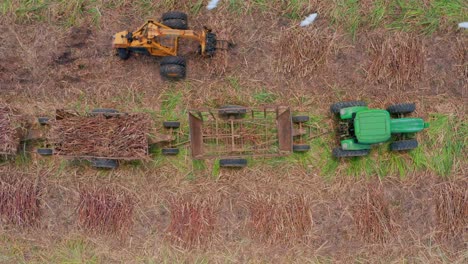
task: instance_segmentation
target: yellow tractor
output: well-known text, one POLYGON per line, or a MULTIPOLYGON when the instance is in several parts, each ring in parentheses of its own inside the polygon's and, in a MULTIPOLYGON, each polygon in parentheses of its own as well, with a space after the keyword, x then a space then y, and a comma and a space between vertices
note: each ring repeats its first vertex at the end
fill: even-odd
POLYGON ((185 78, 186 73, 186 61, 184 57, 178 56, 179 40, 181 38, 190 39, 199 42, 199 53, 204 56, 211 56, 215 53, 217 44, 216 35, 206 28, 200 31, 188 30, 187 16, 184 12, 172 11, 163 14, 160 22, 149 20, 134 32, 124 31, 115 33, 112 46, 117 52, 120 58, 124 60, 128 59, 131 53, 137 53, 155 56, 163 57, 160 63, 160 72, 163 78, 174 80, 185 78))

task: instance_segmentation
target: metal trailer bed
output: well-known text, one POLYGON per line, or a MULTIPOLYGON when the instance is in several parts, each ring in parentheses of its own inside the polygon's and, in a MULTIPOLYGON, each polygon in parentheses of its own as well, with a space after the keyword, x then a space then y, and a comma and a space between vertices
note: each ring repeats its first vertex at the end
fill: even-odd
MULTIPOLYGON (((150 154, 150 145, 166 142, 170 142, 172 139, 171 135, 161 139, 153 139, 145 138, 146 142, 141 142, 144 147, 144 152, 134 156, 123 156, 113 155, 109 156, 95 155, 72 155, 60 152, 54 144, 50 144, 46 137, 45 142, 47 147, 37 149, 38 154, 45 156, 57 155, 65 158, 79 160, 86 160, 91 161, 92 165, 97 168, 112 169, 117 168, 120 161, 131 161, 148 159, 150 154)), ((103 116, 106 118, 117 118, 128 115, 128 113, 123 113, 113 109, 95 109, 82 118, 88 118, 92 117, 103 116)), ((81 116, 75 113, 62 110, 58 110, 55 119, 64 119, 73 116, 81 116)), ((181 125, 179 122, 164 122, 164 127, 170 131, 170 134, 181 125)), ((163 155, 177 155, 179 149, 171 148, 169 149, 163 149, 163 155), (169 150, 169 152, 165 154, 164 150, 169 150)), ((42 125, 54 124, 48 118, 40 117, 38 122, 42 125)), ((81 138, 76 138, 77 142, 79 142, 81 138)))
POLYGON ((261 156, 265 157, 289 155, 293 149, 293 128, 291 111, 289 107, 281 106, 248 107, 232 106, 227 106, 219 109, 198 109, 189 111, 189 119, 191 152, 193 159, 222 158, 239 158, 249 156, 261 156))

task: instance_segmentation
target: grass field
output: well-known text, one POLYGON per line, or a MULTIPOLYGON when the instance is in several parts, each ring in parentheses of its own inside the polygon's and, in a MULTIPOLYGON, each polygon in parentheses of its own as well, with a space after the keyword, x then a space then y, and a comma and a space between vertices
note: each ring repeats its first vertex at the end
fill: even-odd
POLYGON ((187 144, 176 157, 164 157, 156 148, 150 162, 128 162, 115 171, 95 171, 86 164, 58 158, 41 158, 31 152, 29 145, 24 145, 25 153, 0 164, 0 263, 391 263, 466 263, 468 259, 468 185, 466 100, 468 88, 468 32, 457 28, 458 23, 468 20, 468 3, 460 0, 270 0, 222 0, 217 9, 206 11, 206 0, 179 1, 73 0, 8 0, 0 3, 0 104, 8 105, 29 116, 52 116, 56 108, 69 108, 83 113, 94 108, 114 108, 124 111, 150 114, 159 130, 163 120, 178 120, 182 122, 180 143, 188 139, 187 110, 199 107, 218 107, 225 104, 256 106, 267 104, 290 105, 297 113, 310 115, 310 152, 283 157, 249 159, 249 166, 242 170, 222 170, 215 160, 192 161, 187 144), (189 26, 199 29, 206 25, 236 44, 227 52, 220 52, 210 60, 187 52, 188 66, 187 79, 177 83, 160 80, 158 58, 135 56, 121 62, 111 49, 110 43, 115 32, 138 27, 148 18, 158 18, 168 10, 181 10, 189 13, 189 26), (421 147, 408 153, 390 153, 388 144, 376 146, 368 157, 339 160, 331 158, 331 150, 338 144, 329 105, 342 100, 365 100, 371 107, 384 108, 396 102, 416 102, 416 115, 430 122, 430 127, 417 135, 421 147), (309 28, 298 28, 299 21, 312 12, 318 12, 318 18, 309 28))

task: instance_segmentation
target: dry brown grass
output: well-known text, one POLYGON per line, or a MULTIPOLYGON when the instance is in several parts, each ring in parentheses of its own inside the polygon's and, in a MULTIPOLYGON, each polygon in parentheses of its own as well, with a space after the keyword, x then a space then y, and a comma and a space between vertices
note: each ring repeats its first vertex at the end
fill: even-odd
POLYGON ((143 158, 147 156, 148 142, 148 136, 152 127, 151 119, 145 114, 131 114, 108 118, 102 115, 91 117, 79 116, 66 118, 52 122, 48 140, 55 148, 56 153, 60 155, 79 156, 108 157, 139 158, 143 158))
POLYGON ((185 248, 189 248, 205 246, 211 241, 214 233, 218 217, 217 213, 219 206, 219 200, 212 198, 195 199, 195 197, 188 197, 176 196, 169 202, 170 218, 170 223, 166 231, 167 233, 167 238, 174 244, 185 248))
POLYGON ((311 75, 318 71, 321 66, 326 65, 331 55, 337 51, 337 34, 320 28, 311 30, 309 29, 293 28, 288 30, 283 30, 280 34, 279 40, 276 45, 276 49, 279 51, 276 57, 275 67, 277 71, 295 77, 306 77, 311 75))
POLYGON ((416 83, 420 80, 425 70, 425 50, 421 38, 414 35, 402 32, 396 32, 389 35, 378 34, 370 40, 368 48, 370 52, 370 63, 367 69, 368 75, 368 81, 379 83, 402 85, 416 83))
POLYGON ((468 88, 468 51, 466 47, 467 47, 468 43, 468 38, 464 37, 460 37, 456 39, 456 47, 454 50, 455 63, 456 61, 455 67, 460 75, 460 76, 464 83, 465 89, 468 88))
POLYGON ((252 237, 269 244, 279 244, 294 245, 298 243, 307 243, 310 238, 310 232, 313 227, 311 202, 306 195, 296 195, 288 197, 256 194, 253 194, 248 201, 250 216, 247 225, 252 237))
POLYGON ((0 155, 4 154, 9 155, 15 154, 17 152, 17 148, 19 144, 20 139, 18 134, 14 123, 14 119, 13 110, 9 107, 5 105, 0 105, 0 155))
POLYGON ((440 236, 443 238, 449 238, 466 234, 468 225, 468 185, 466 181, 462 181, 458 182, 445 183, 436 187, 435 191, 436 197, 435 197, 437 220, 440 231, 440 236))
POLYGON ((118 235, 128 234, 132 227, 134 222, 133 217, 135 203, 132 197, 126 191, 106 186, 107 187, 94 187, 80 190, 79 202, 76 210, 78 218, 77 223, 79 227, 89 232, 101 234, 120 234, 118 235))
POLYGON ((369 185, 365 194, 359 198, 357 203, 353 209, 353 216, 358 233, 365 241, 372 242, 384 242, 388 240, 395 227, 392 222, 392 215, 390 211, 388 201, 384 198, 383 188, 369 185))
POLYGON ((39 184, 39 180, 33 181, 21 173, 11 170, 1 170, 0 181, 0 218, 3 223, 16 225, 21 227, 34 226, 38 224, 42 215, 42 204, 41 199, 42 191, 39 184))

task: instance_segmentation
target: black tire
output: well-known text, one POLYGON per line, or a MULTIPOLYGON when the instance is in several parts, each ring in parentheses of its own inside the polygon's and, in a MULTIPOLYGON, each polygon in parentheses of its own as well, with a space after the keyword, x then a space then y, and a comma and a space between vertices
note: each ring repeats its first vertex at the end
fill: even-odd
POLYGON ((187 21, 188 19, 188 17, 186 13, 178 11, 170 11, 165 13, 164 14, 163 12, 161 21, 172 19, 179 19, 187 21))
MULTIPOLYGON (((206 56, 210 56, 210 57, 214 55, 216 51, 217 41, 216 34, 209 32, 208 32, 206 36, 206 40, 205 53, 206 56)), ((201 52, 201 46, 200 48, 200 54, 201 52)))
POLYGON ((174 121, 165 121, 167 122, 163 122, 163 126, 166 128, 173 128, 175 129, 180 127, 180 122, 174 121))
POLYGON ((119 58, 123 60, 127 60, 130 56, 130 51, 128 49, 124 48, 119 48, 117 49, 119 58))
POLYGON ((310 145, 306 144, 294 144, 293 147, 293 151, 296 152, 306 152, 310 150, 310 145))
POLYGON ((349 107, 358 106, 367 106, 367 103, 366 103, 362 101, 348 101, 344 102, 339 102, 332 105, 331 104, 330 111, 334 114, 339 114, 341 109, 349 107))
POLYGON ((45 117, 38 117, 38 123, 41 125, 45 125, 49 124, 49 118, 45 117))
POLYGON ((222 159, 219 161, 220 167, 227 168, 242 168, 247 166, 247 160, 245 159, 222 159))
POLYGON ((175 64, 166 64, 168 65, 164 65, 160 66, 160 73, 163 78, 169 80, 177 80, 184 79, 186 75, 186 68, 183 66, 175 64))
POLYGON ((407 114, 411 113, 415 111, 416 107, 415 103, 402 103, 398 104, 395 104, 388 107, 387 110, 390 114, 407 114))
POLYGON ((188 23, 186 20, 178 19, 166 19, 168 20, 163 20, 162 23, 163 24, 168 27, 172 29, 185 30, 189 29, 188 28, 188 23))
POLYGON ((340 147, 336 148, 334 148, 332 152, 333 156, 337 158, 346 157, 354 157, 365 156, 369 154, 370 152, 370 150, 344 150, 340 147))
POLYGON ((418 147, 418 141, 415 139, 412 139, 408 140, 404 140, 392 142, 390 145, 390 150, 393 151, 401 151, 410 150, 414 149, 418 147))
POLYGON ((179 154, 179 149, 177 148, 163 148, 162 151, 162 155, 169 156, 169 155, 171 156, 179 154))
POLYGON ((239 118, 243 118, 246 114, 248 109, 242 106, 232 105, 227 105, 219 108, 218 112, 219 116, 227 118, 232 117, 239 118))
POLYGON ((179 65, 185 67, 186 67, 186 60, 184 57, 180 56, 165 56, 167 57, 163 57, 160 62, 160 66, 164 65, 168 65, 172 64, 179 65))
POLYGON ((53 155, 53 149, 47 148, 39 148, 36 150, 39 155, 44 156, 49 156, 53 155))
POLYGON ((309 116, 293 116, 292 119, 293 122, 296 123, 304 123, 309 121, 310 120, 309 116))
POLYGON ((93 167, 101 169, 115 169, 117 168, 119 164, 117 160, 109 159, 92 159, 91 162, 93 167))

